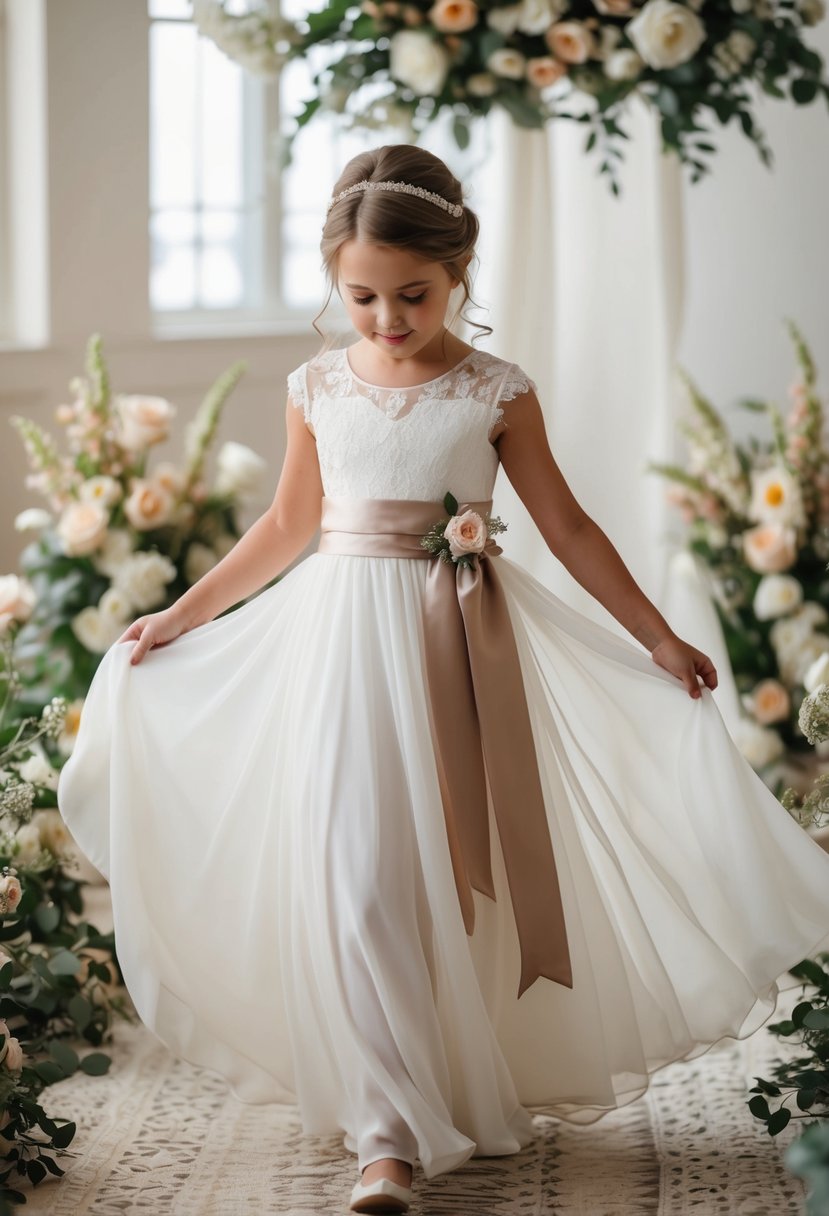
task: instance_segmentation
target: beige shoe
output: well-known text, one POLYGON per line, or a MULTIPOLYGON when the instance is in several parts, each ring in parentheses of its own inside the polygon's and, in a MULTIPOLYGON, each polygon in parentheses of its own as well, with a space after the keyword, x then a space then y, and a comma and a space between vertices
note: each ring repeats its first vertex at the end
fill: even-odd
POLYGON ((400 1213, 408 1211, 412 1196, 412 1187, 404 1187, 385 1177, 382 1177, 369 1184, 363 1184, 360 1179, 353 1188, 350 1207, 352 1211, 362 1213, 400 1213))

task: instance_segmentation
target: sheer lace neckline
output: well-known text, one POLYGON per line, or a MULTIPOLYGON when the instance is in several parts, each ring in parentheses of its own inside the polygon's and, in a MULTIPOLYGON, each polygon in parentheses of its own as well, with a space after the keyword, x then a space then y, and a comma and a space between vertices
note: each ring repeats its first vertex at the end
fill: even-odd
POLYGON ((344 368, 355 381, 371 389, 389 392, 401 392, 424 387, 437 383, 461 368, 475 356, 481 353, 479 349, 473 349, 449 370, 437 376, 417 384, 401 386, 380 386, 364 380, 353 372, 348 355, 348 347, 341 347, 341 356, 344 368))

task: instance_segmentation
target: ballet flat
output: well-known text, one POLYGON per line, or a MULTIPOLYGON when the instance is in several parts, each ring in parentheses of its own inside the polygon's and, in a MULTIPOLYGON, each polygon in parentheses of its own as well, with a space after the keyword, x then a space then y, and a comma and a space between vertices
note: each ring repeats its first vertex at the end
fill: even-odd
POLYGON ((408 1211, 412 1196, 412 1188, 402 1186, 387 1178, 382 1177, 367 1185, 358 1180, 352 1191, 350 1209, 355 1212, 366 1213, 400 1213, 408 1211))

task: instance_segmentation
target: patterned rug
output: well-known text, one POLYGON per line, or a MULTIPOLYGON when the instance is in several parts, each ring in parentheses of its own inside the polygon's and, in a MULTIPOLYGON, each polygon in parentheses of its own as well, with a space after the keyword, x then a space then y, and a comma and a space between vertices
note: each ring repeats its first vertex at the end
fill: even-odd
MULTIPOLYGON (((178 1216, 267 1216, 347 1216, 350 1190, 357 1176, 356 1161, 338 1138, 304 1137, 294 1108, 245 1105, 232 1097, 221 1079, 176 1058, 142 1026, 117 1022, 107 1051, 114 1060, 107 1076, 91 1078, 81 1073, 44 1091, 43 1103, 50 1115, 72 1118, 79 1126, 61 1179, 49 1177, 35 1188, 23 1181, 29 1214, 117 1216, 133 1212, 174 1213, 178 1216)), ((783 1051, 780 1041, 763 1029, 744 1041, 726 1040, 692 1062, 672 1064, 656 1073, 645 1096, 589 1127, 571 1127, 532 1108, 539 1135, 533 1144, 514 1156, 470 1159, 461 1169, 427 1182, 416 1167, 410 1216, 643 1216, 656 1212, 662 1216, 803 1216, 805 1189, 782 1162, 782 1150, 800 1130, 792 1125, 772 1140, 744 1104, 753 1076, 770 1076, 771 1061, 783 1051)), ((110 927, 107 887, 90 889, 87 916, 102 929, 110 927)), ((781 994, 775 1019, 785 1017, 800 993, 797 985, 781 994)))

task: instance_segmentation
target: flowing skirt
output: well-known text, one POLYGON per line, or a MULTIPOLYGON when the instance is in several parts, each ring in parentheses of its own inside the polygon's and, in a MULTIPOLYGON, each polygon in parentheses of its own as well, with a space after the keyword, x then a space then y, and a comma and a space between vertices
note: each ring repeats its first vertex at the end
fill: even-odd
POLYGON ((641 648, 577 613, 504 554, 495 557, 518 646, 571 950, 573 989, 540 978, 517 1000, 520 955, 494 816, 489 810, 496 900, 475 891, 476 931, 465 933, 452 870, 429 723, 422 622, 427 563, 410 559, 313 553, 248 603, 129 663, 133 643, 117 643, 104 655, 84 705, 76 747, 59 775, 58 803, 74 839, 110 882, 119 962, 141 1020, 177 1055, 222 1075, 242 1101, 297 1103, 306 1133, 341 1134, 362 1165, 381 1156, 417 1157, 428 1179, 475 1156, 517 1152, 534 1136, 530 1105, 574 1123, 588 1123, 642 1095, 654 1070, 698 1055, 725 1036, 746 1037, 771 1017, 785 970, 829 945, 829 856, 795 823, 735 747, 709 689, 697 701, 641 648))

